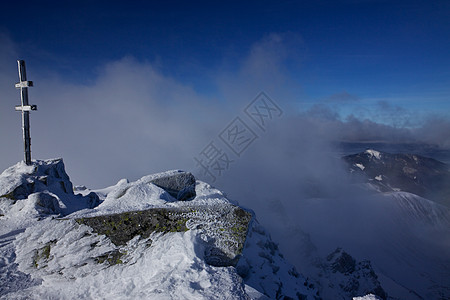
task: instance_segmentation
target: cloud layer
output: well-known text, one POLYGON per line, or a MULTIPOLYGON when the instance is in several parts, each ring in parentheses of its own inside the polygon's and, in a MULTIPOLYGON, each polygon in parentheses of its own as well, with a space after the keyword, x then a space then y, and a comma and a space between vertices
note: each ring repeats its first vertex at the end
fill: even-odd
MULTIPOLYGON (((285 112, 282 119, 273 123, 280 146, 273 150, 271 137, 262 135, 255 147, 266 149, 268 154, 289 161, 290 152, 314 151, 315 144, 330 145, 336 141, 359 142, 377 141, 432 144, 450 149, 449 120, 430 116, 417 128, 378 123, 358 113, 358 109, 344 119, 335 106, 336 102, 364 106, 364 99, 341 91, 318 103, 307 108, 302 105, 301 92, 298 83, 292 80, 288 68, 293 62, 300 64, 304 53, 304 47, 300 38, 291 34, 270 34, 249 48, 247 57, 242 57, 235 68, 228 68, 225 57, 223 66, 209 72, 216 94, 212 96, 197 92, 196 88, 167 75, 156 64, 127 57, 101 66, 97 76, 90 85, 74 84, 65 81, 63 75, 34 69, 32 62, 28 63, 28 77, 36 83, 30 91, 30 103, 38 105, 39 110, 32 113, 32 149, 34 158, 64 157, 68 170, 76 183, 97 186, 112 184, 122 177, 136 178, 149 173, 175 168, 191 169, 194 165, 193 159, 234 117, 238 116, 260 91, 265 91, 285 112), (311 149, 305 148, 304 143, 309 144, 311 149)), ((17 75, 15 60, 19 57, 14 42, 2 33, 0 51, 0 60, 3 66, 0 72, 2 139, 9 141, 1 149, 1 167, 5 168, 22 158, 20 123, 20 114, 13 111, 13 106, 19 103, 19 95, 14 86, 17 75)), ((381 114, 390 119, 412 119, 411 112, 381 101, 371 114, 381 114)), ((332 153, 335 149, 329 148, 325 152, 332 153)))

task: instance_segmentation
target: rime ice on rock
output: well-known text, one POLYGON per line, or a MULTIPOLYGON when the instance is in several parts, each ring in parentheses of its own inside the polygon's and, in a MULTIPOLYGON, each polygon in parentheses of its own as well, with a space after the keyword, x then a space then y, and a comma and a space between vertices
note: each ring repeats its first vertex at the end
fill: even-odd
MULTIPOLYGON (((22 162, 6 170, 0 176, 0 203, 8 203, 13 207, 27 202, 35 206, 38 201, 47 203, 46 207, 55 210, 64 206, 74 212, 63 219, 50 217, 42 213, 25 230, 17 231, 9 247, 14 250, 16 274, 28 274, 35 280, 24 288, 8 289, 7 298, 52 298, 55 294, 60 298, 109 298, 113 295, 120 295, 132 299, 180 299, 267 299, 286 299, 315 299, 318 291, 286 261, 268 235, 254 219, 254 214, 229 201, 222 193, 203 182, 197 181, 187 172, 172 171, 146 176, 134 182, 121 181, 107 192, 106 198, 97 207, 89 209, 86 201, 90 198, 72 194, 72 187, 61 160, 33 161, 31 167, 22 162), (76 199, 80 205, 77 211, 73 203, 76 199), (191 192, 190 197, 186 198, 186 191, 191 192)), ((6 215, 0 218, 0 224, 7 224, 8 219, 6 215)), ((23 214, 15 213, 13 217, 25 219, 23 214)), ((0 275, 0 285, 5 283, 0 275)))
POLYGON ((64 164, 62 159, 55 159, 51 160, 39 160, 33 161, 31 165, 27 165, 22 161, 4 171, 0 176, 0 200, 2 203, 2 214, 8 215, 8 210, 13 209, 15 205, 26 205, 27 209, 23 210, 24 213, 29 212, 41 214, 57 214, 66 215, 77 210, 87 208, 93 208, 99 204, 99 198, 95 193, 91 193, 86 196, 75 195, 73 191, 73 187, 69 177, 65 171, 64 164))

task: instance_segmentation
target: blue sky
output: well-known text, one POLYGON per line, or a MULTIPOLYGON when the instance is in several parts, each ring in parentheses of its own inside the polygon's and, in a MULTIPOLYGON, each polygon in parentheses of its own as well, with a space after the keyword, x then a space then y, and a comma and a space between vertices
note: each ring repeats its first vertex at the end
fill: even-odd
POLYGON ((212 94, 217 90, 209 75, 218 68, 234 68, 247 55, 254 43, 273 33, 290 35, 294 40, 289 45, 289 57, 284 61, 289 77, 303 89, 297 100, 306 104, 322 101, 336 94, 348 93, 366 101, 366 105, 376 107, 377 101, 385 101, 391 104, 438 112, 449 111, 450 79, 450 3, 446 1, 390 1, 351 0, 345 1, 219 1, 166 1, 158 3, 151 1, 35 1, 18 5, 4 4, 1 13, 0 29, 8 34, 17 45, 18 52, 37 68, 59 73, 68 80, 88 84, 96 78, 99 66, 129 55, 141 61, 156 62, 163 73, 192 86, 201 93, 212 94))
MULTIPOLYGON (((273 135, 286 138, 276 152, 265 154, 288 159, 291 145, 301 149, 304 141, 309 140, 311 146, 338 141, 368 141, 424 143, 450 150, 450 1, 401 1, 347 0, 342 1, 193 1, 40 1, 4 2, 0 11, 0 135, 9 145, 0 149, 0 168, 5 168, 21 159, 20 116, 12 110, 20 98, 13 85, 17 80, 16 58, 26 60, 29 79, 36 83, 30 92, 30 103, 38 105, 38 111, 32 113, 32 153, 36 158, 65 157, 76 180, 86 179, 101 186, 128 175, 132 178, 172 168, 190 169, 194 157, 263 90, 283 108, 285 120, 276 125, 281 134, 273 135), (89 172, 83 165, 87 160, 93 165, 89 172), (295 136, 296 142, 288 141, 295 136)), ((260 137, 261 145, 272 147, 271 142, 260 137)))

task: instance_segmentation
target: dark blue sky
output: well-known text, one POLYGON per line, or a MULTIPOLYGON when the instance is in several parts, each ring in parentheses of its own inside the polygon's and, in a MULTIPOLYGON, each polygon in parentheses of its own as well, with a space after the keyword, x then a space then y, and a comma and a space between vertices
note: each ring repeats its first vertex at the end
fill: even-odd
POLYGON ((218 67, 234 68, 248 53, 252 44, 272 33, 290 34, 300 39, 292 43, 290 56, 296 63, 286 62, 291 76, 305 91, 303 97, 310 101, 343 92, 365 98, 410 98, 416 101, 432 101, 433 105, 449 101, 450 55, 450 1, 386 1, 354 0, 350 1, 219 1, 166 1, 158 3, 149 1, 35 1, 18 5, 4 4, 0 13, 0 29, 8 34, 17 45, 20 54, 38 66, 62 73, 67 79, 87 83, 94 80, 99 66, 128 55, 140 60, 157 62, 164 73, 195 86, 197 90, 213 91, 208 73, 218 67))

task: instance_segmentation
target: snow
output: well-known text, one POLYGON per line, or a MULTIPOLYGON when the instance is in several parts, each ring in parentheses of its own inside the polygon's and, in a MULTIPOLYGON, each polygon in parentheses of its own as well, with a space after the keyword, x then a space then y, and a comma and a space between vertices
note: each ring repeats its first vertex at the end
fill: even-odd
POLYGON ((0 174, 0 194, 3 195, 6 191, 7 187, 11 185, 16 185, 20 183, 22 178, 22 174, 30 174, 34 172, 35 167, 26 165, 25 162, 21 161, 15 165, 10 167, 2 172, 2 174, 0 174))
POLYGON ((245 299, 245 288, 242 280, 231 267, 219 268, 207 265, 199 254, 202 246, 195 231, 191 230, 183 233, 171 233, 151 237, 153 241, 152 246, 148 248, 147 241, 132 240, 122 250, 130 254, 124 259, 125 263, 107 267, 103 264, 95 263, 91 257, 113 250, 110 241, 103 236, 92 235, 82 238, 91 231, 89 227, 70 221, 60 221, 58 225, 50 220, 44 220, 34 227, 29 228, 15 240, 19 269, 25 273, 30 273, 44 280, 42 284, 8 295, 12 297, 26 297, 70 299, 95 299, 100 298, 125 299, 245 299), (58 240, 49 251, 53 258, 47 265, 39 266, 36 273, 32 263, 35 243, 43 245, 53 240, 58 240), (90 247, 93 243, 97 243, 95 248, 90 247))
POLYGON ((174 202, 177 200, 172 197, 164 190, 149 182, 141 179, 140 181, 127 184, 120 184, 108 194, 105 200, 97 207, 94 209, 107 213, 117 213, 123 211, 138 210, 142 210, 157 207, 163 207, 168 202, 174 202))
POLYGON ((290 296, 295 296, 297 291, 308 294, 303 277, 285 276, 289 271, 295 272, 292 266, 286 263, 277 250, 273 256, 263 245, 272 244, 266 233, 258 223, 253 224, 247 246, 242 256, 247 257, 243 263, 248 269, 245 281, 238 273, 234 267, 214 267, 206 264, 203 257, 204 245, 195 229, 180 233, 156 234, 145 240, 134 239, 121 249, 126 255, 121 258, 124 263, 108 267, 103 264, 95 263, 91 257, 97 256, 112 250, 113 246, 110 241, 103 236, 92 234, 92 229, 84 225, 80 225, 72 220, 61 220, 56 223, 52 220, 46 219, 31 227, 18 236, 14 244, 20 271, 24 273, 29 273, 42 280, 42 284, 37 285, 8 294, 11 298, 25 298, 33 296, 45 298, 71 299, 75 298, 86 299, 108 298, 117 299, 273 299, 281 286, 292 289, 290 296), (35 268, 33 260, 36 244, 43 246, 56 240, 51 246, 50 253, 52 260, 35 268), (273 268, 278 268, 277 274, 273 274, 273 268), (151 247, 147 244, 151 238, 151 247), (269 294, 270 298, 261 293, 269 294))
POLYGON ((354 165, 362 170, 366 169, 365 168, 365 166, 361 164, 357 163, 354 165))
MULTIPOLYGON (((40 185, 38 191, 29 195, 24 199, 16 200, 0 198, 0 252, 0 299, 274 299, 279 292, 293 298, 301 294, 312 300, 316 291, 308 287, 305 280, 292 265, 286 262, 267 232, 254 219, 251 223, 242 256, 237 267, 216 267, 206 263, 205 256, 206 243, 203 234, 205 229, 192 226, 185 232, 152 233, 148 238, 135 237, 123 246, 114 245, 106 236, 95 233, 91 227, 79 223, 74 219, 116 213, 156 208, 209 207, 213 213, 216 207, 233 204, 218 190, 199 180, 196 185, 196 198, 190 201, 177 201, 164 190, 151 183, 152 179, 180 172, 172 171, 146 176, 134 182, 122 180, 113 186, 97 191, 103 201, 96 208, 88 208, 86 200, 91 191, 84 187, 75 188, 77 195, 66 193, 61 190, 62 185, 72 186, 68 178, 61 178, 63 169, 62 160, 36 161, 32 167, 20 163, 8 169, 0 175, 0 190, 6 192, 28 180, 34 180, 45 175, 48 186, 40 185), (115 259, 99 261, 101 257, 111 257, 112 253, 120 254, 115 259), (38 205, 46 198, 53 200, 42 207, 38 205), (52 184, 57 178, 63 180, 62 184, 52 184), (55 175, 53 167, 62 169, 55 175), (44 210, 53 205, 55 210, 44 210)), ((220 225, 220 215, 212 215, 211 225, 220 225)))
POLYGON ((0 213, 9 218, 17 213, 21 215, 36 216, 43 213, 50 214, 59 214, 66 215, 84 208, 94 206, 98 200, 97 196, 93 194, 85 196, 74 194, 72 184, 64 169, 64 164, 62 159, 52 159, 50 160, 36 160, 29 166, 22 162, 20 162, 4 171, 0 176, 0 197, 2 197, 2 201, 0 201, 0 213))
MULTIPOLYGON (((145 176, 138 180, 130 183, 126 180, 121 180, 114 186, 99 190, 94 191, 101 194, 107 192, 103 202, 98 206, 93 209, 77 211, 70 215, 71 218, 91 217, 108 214, 112 214, 130 211, 143 210, 153 208, 172 208, 193 206, 210 206, 230 203, 235 204, 225 197, 221 191, 213 188, 208 184, 204 182, 198 181, 195 188, 197 196, 192 201, 178 201, 161 188, 150 182, 156 178, 178 173, 174 170, 152 175, 145 176)), ((84 195, 89 191, 83 191, 84 195)))
POLYGON ((292 265, 286 263, 276 244, 271 241, 265 229, 256 221, 254 221, 250 230, 243 253, 243 257, 239 262, 237 266, 238 272, 244 277, 247 284, 269 296, 270 299, 276 299, 278 291, 284 290, 289 291, 284 295, 293 299, 298 298, 298 294, 307 295, 311 293, 307 288, 311 283, 303 278, 292 265), (265 276, 261 274, 269 274, 269 276, 265 276), (289 274, 294 276, 285 276, 289 274))
POLYGON ((382 299, 372 294, 368 294, 368 295, 361 297, 353 297, 353 300, 380 300, 382 299))
POLYGON ((364 152, 368 154, 372 157, 375 157, 377 159, 381 159, 381 153, 378 151, 370 149, 369 149, 364 152))

